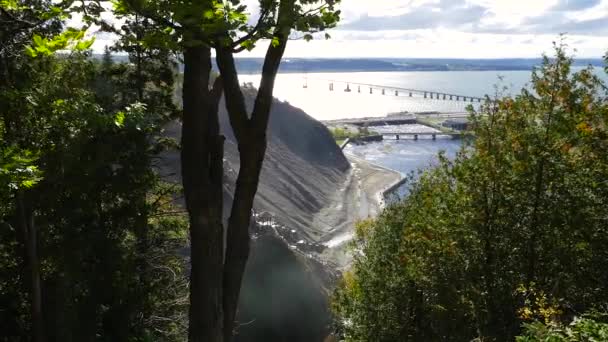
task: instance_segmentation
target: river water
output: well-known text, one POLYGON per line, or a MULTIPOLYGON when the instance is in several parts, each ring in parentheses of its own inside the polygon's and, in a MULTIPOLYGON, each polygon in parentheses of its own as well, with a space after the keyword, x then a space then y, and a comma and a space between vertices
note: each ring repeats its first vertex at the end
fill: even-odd
MULTIPOLYGON (((460 140, 453 140, 449 137, 443 138, 439 137, 434 141, 430 139, 422 138, 418 140, 385 140, 381 142, 368 143, 364 145, 348 145, 344 150, 345 153, 349 153, 381 166, 400 172, 404 177, 413 172, 431 167, 437 163, 437 156, 440 151, 444 151, 448 157, 452 158, 459 150, 461 146, 460 140)), ((401 187, 397 189, 395 193, 398 197, 402 197, 407 194, 407 183, 401 187)))
MULTIPOLYGON (((475 71, 431 72, 422 72, 371 72, 335 73, 279 74, 275 84, 275 97, 302 109, 309 115, 318 120, 379 116, 406 111, 410 112, 433 111, 458 113, 466 111, 466 107, 469 103, 436 99, 425 99, 420 95, 411 97, 406 93, 395 94, 387 90, 383 96, 380 87, 372 87, 372 94, 369 93, 369 86, 361 86, 361 93, 354 83, 358 83, 415 89, 477 97, 495 93, 495 87, 508 87, 506 94, 515 94, 528 85, 531 75, 531 71, 475 71), (334 91, 329 90, 329 83, 334 83, 334 91), (352 90, 349 92, 343 91, 348 87, 352 90)), ((348 145, 344 152, 356 155, 369 161, 400 172, 404 175, 433 165, 437 160, 437 154, 444 150, 448 156, 454 156, 461 146, 460 140, 452 140, 448 137, 440 137, 436 140, 422 138, 418 140, 388 140, 356 146, 348 145)), ((254 86, 259 83, 260 75, 245 75, 240 77, 241 82, 251 82, 254 86)), ((595 68, 596 74, 606 81, 606 76, 601 69, 595 68)), ((407 188, 402 188, 397 193, 404 195, 407 188)), ((400 131, 407 131, 407 127, 400 127, 400 131)))
MULTIPOLYGON (((382 96, 382 87, 372 87, 372 95, 369 91, 370 86, 361 86, 360 92, 356 83, 414 89, 476 97, 482 97, 487 94, 494 95, 496 86, 508 88, 507 94, 516 94, 529 83, 531 71, 418 71, 416 72, 365 72, 289 74, 279 74, 276 79, 274 93, 277 98, 303 110, 317 120, 326 120, 375 116, 383 116, 389 113, 408 111, 409 112, 437 111, 446 112, 465 112, 470 102, 424 98, 422 94, 414 94, 411 98, 407 92, 400 92, 396 97, 393 91, 388 90, 382 96), (334 86, 334 91, 328 90, 331 82, 334 86), (343 91, 348 87, 352 90, 349 92, 343 91)), ((255 86, 259 85, 260 75, 242 75, 239 80, 243 83, 251 82, 255 86)), ((596 73, 606 80, 605 74, 600 68, 596 68, 596 73)), ((581 70, 578 66, 573 70, 581 70)))

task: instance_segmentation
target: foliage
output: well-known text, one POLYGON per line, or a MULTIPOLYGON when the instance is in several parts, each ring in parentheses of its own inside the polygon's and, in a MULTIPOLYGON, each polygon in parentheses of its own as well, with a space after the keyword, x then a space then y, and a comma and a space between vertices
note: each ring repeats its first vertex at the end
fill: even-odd
POLYGON ((576 318, 569 324, 565 325, 553 322, 545 324, 538 322, 529 323, 524 325, 524 331, 525 335, 517 337, 516 341, 521 342, 538 342, 542 341, 553 342, 563 342, 604 341, 608 340, 608 324, 605 320, 605 317, 594 315, 582 315, 584 317, 576 318))
POLYGON ((533 92, 524 90, 518 96, 488 100, 479 112, 473 112, 470 118, 476 138, 464 146, 453 162, 440 155, 438 167, 423 173, 411 185, 409 197, 387 208, 377 220, 364 222, 356 232, 354 264, 334 295, 334 309, 340 322, 340 329, 347 341, 461 340, 512 340, 520 333, 521 323, 534 320, 553 321, 566 320, 576 313, 604 305, 608 296, 608 279, 604 270, 608 265, 605 249, 608 243, 607 221, 608 215, 608 107, 605 100, 605 87, 589 68, 572 74, 571 61, 562 45, 556 47, 556 58, 548 59, 532 75, 533 92))
MULTIPOLYGON (((184 340, 187 285, 185 263, 180 251, 187 242, 186 224, 178 210, 171 205, 180 189, 162 181, 152 163, 167 146, 166 139, 159 137, 161 127, 173 113, 173 107, 161 101, 172 94, 172 76, 141 72, 141 84, 146 86, 138 97, 137 81, 125 76, 135 72, 132 65, 94 62, 86 53, 76 51, 68 55, 39 54, 34 58, 20 54, 26 41, 22 41, 0 54, 2 61, 0 92, 0 307, 0 340, 27 340, 34 334, 31 314, 30 269, 39 264, 45 334, 49 340, 73 341, 90 340, 119 341, 184 340), (19 220, 22 211, 37 228, 37 240, 30 243, 19 220), (38 259, 32 260, 25 250, 32 245, 36 246, 38 259), (154 87, 161 83, 168 88, 154 87)), ((151 58, 140 70, 147 70, 147 64, 161 65, 165 62, 151 58)))
POLYGON ((344 140, 348 138, 350 139, 354 139, 367 136, 371 134, 367 127, 364 127, 354 132, 351 129, 337 127, 330 130, 334 138, 338 141, 344 140))
POLYGON ((340 1, 327 1, 323 0, 305 1, 299 0, 289 1, 271 0, 259 2, 259 18, 254 26, 249 23, 249 16, 254 15, 243 1, 206 0, 185 4, 179 1, 168 0, 162 1, 145 1, 119 0, 113 2, 113 13, 118 16, 128 16, 136 14, 142 17, 144 21, 158 25, 158 30, 148 32, 138 37, 147 47, 177 50, 181 47, 208 45, 218 48, 228 47, 237 51, 252 50, 261 39, 269 39, 274 46, 278 45, 280 39, 287 39, 276 33, 276 28, 287 24, 287 29, 302 33, 302 38, 308 40, 313 39, 312 33, 320 32, 336 26, 341 12, 334 7, 340 1), (289 15, 279 19, 279 8, 282 3, 290 6, 289 15))

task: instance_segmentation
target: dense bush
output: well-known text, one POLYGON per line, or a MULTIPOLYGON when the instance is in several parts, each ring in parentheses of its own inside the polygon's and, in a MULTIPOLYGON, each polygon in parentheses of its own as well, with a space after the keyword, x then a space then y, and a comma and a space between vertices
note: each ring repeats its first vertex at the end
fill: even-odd
POLYGON ((170 102, 171 74, 161 74, 159 70, 172 70, 163 58, 150 58, 146 65, 114 64, 108 54, 102 64, 82 50, 59 56, 24 56, 22 45, 6 43, 0 52, 0 193, 0 341, 48 340, 53 341, 183 341, 186 324, 187 302, 186 260, 178 253, 187 243, 187 225, 181 217, 171 214, 174 210, 171 204, 179 189, 163 182, 153 162, 169 142, 160 136, 162 126, 174 110, 170 102))
POLYGON ((331 129, 331 132, 333 136, 336 141, 342 141, 347 139, 348 138, 353 139, 362 137, 367 136, 371 134, 369 130, 365 127, 361 128, 356 132, 354 132, 346 128, 345 128, 335 127, 337 128, 331 129))
POLYGON ((588 317, 575 318, 571 323, 566 325, 554 323, 544 324, 540 322, 531 323, 524 325, 525 334, 516 338, 517 342, 539 342, 543 341, 556 342, 576 342, 599 341, 608 341, 608 322, 607 324, 604 317, 596 317, 592 316, 588 317))
POLYGON ((478 338, 485 341, 514 340, 521 330, 522 323, 538 320, 567 321, 577 313, 605 304, 608 300, 608 253, 608 108, 604 84, 588 69, 573 73, 570 67, 572 61, 558 45, 555 58, 545 58, 544 63, 532 75, 532 91, 524 90, 517 96, 488 101, 470 116, 475 137, 452 161, 441 156, 439 166, 422 174, 412 183, 409 197, 387 208, 376 220, 361 222, 354 242, 355 260, 333 297, 340 332, 347 341, 420 341, 424 340, 463 341, 478 338))

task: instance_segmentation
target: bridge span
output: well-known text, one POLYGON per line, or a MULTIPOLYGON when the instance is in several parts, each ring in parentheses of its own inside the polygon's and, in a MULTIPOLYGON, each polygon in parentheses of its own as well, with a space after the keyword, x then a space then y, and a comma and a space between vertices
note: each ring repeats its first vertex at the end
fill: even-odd
POLYGON ((465 134, 462 132, 380 132, 384 139, 384 137, 395 137, 395 140, 400 140, 401 137, 413 137, 414 140, 418 140, 419 137, 424 136, 431 136, 432 140, 436 140, 437 136, 448 136, 454 139, 459 139, 465 134))
MULTIPOLYGON (((485 99, 483 97, 460 94, 435 90, 428 90, 408 88, 386 85, 375 84, 344 80, 317 78, 309 78, 312 80, 327 82, 329 91, 338 91, 340 88, 336 89, 336 85, 344 85, 343 91, 348 93, 353 92, 374 94, 376 91, 383 95, 391 96, 416 97, 431 100, 458 101, 460 102, 479 103, 485 99)), ((309 88, 308 77, 305 77, 303 88, 309 88)))

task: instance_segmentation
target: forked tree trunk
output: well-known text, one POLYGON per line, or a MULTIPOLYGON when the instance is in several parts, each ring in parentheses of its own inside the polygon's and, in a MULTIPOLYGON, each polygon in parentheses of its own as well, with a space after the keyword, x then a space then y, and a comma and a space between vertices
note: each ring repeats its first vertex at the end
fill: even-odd
POLYGON ((186 48, 184 52, 183 120, 182 131, 182 174, 186 205, 190 217, 191 263, 189 342, 228 342, 232 340, 234 325, 243 276, 249 254, 251 213, 266 149, 266 135, 273 95, 274 82, 293 22, 294 0, 281 1, 277 28, 274 34, 276 43, 270 45, 265 58, 260 85, 251 116, 247 116, 247 110, 241 90, 231 48, 216 48, 218 64, 221 76, 210 91, 209 84, 211 65, 210 48, 203 46, 186 48), (237 140, 240 157, 240 167, 227 229, 225 255, 224 249, 222 213, 223 193, 223 137, 219 133, 218 105, 222 88, 225 93, 227 108, 231 125, 237 140))
POLYGON ((250 246, 249 228, 251 221, 251 212, 259 181, 267 144, 266 134, 273 97, 273 89, 276 76, 287 42, 288 29, 274 33, 280 42, 268 48, 262 72, 262 78, 251 116, 247 116, 247 110, 238 79, 233 55, 231 49, 217 49, 217 61, 224 84, 224 90, 230 122, 237 140, 240 158, 240 167, 228 225, 226 255, 223 284, 225 292, 223 301, 224 317, 224 341, 229 342, 232 338, 242 280, 249 254, 250 246))

